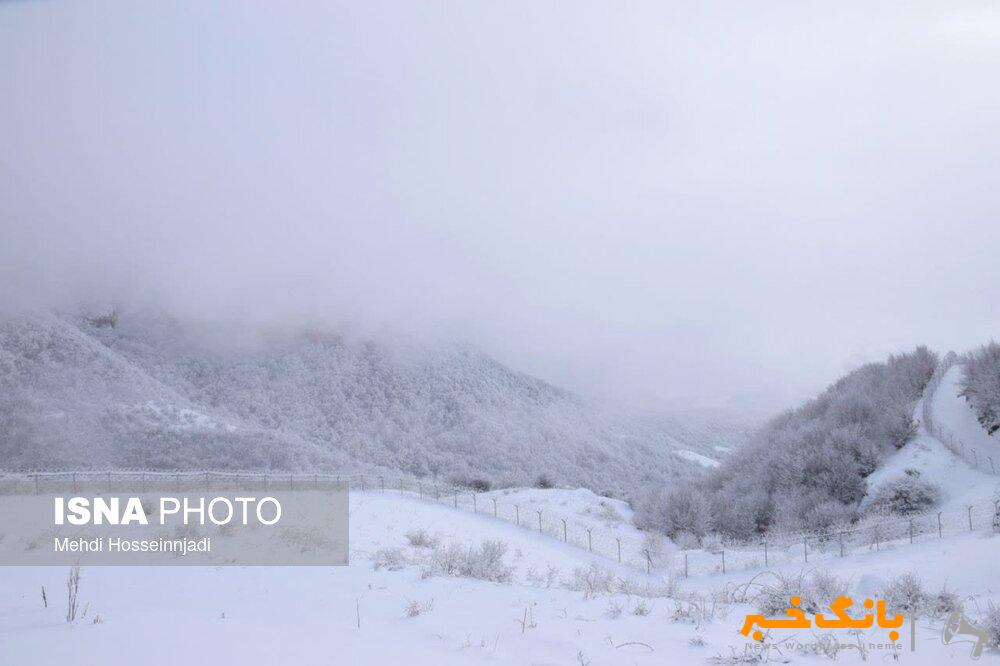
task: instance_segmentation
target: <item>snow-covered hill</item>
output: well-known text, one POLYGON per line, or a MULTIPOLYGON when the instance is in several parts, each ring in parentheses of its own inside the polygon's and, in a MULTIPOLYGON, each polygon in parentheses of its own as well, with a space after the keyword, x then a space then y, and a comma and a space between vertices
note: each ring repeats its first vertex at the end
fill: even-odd
POLYGON ((183 323, 156 313, 123 314, 112 319, 33 314, 4 317, 0 329, 0 468, 109 466, 171 468, 383 469, 445 480, 482 480, 495 485, 532 484, 542 475, 560 485, 584 486, 618 495, 651 482, 661 482, 692 463, 667 453, 676 449, 699 455, 698 463, 718 458, 726 438, 706 427, 688 428, 602 409, 569 392, 506 367, 474 349, 462 345, 356 340, 314 328, 253 331, 183 323))
POLYGON ((941 491, 941 496, 933 510, 949 512, 963 510, 969 506, 988 506, 992 500, 1000 499, 1000 477, 992 472, 1000 470, 1000 444, 982 428, 968 402, 959 395, 962 364, 954 364, 948 368, 937 385, 928 387, 928 392, 914 410, 914 419, 920 423, 914 438, 902 448, 884 461, 876 471, 868 477, 869 497, 875 495, 882 486, 902 477, 909 470, 917 471, 922 479, 932 484, 941 491), (932 420, 934 433, 928 431, 927 424, 920 422, 922 416, 932 420), (924 407, 924 402, 929 400, 928 411, 924 407))

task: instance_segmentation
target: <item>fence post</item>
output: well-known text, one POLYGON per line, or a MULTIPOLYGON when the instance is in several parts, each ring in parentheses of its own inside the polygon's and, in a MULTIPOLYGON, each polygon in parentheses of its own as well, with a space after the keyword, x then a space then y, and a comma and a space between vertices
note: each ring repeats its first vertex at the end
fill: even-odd
POLYGON ((520 525, 519 510, 519 504, 515 504, 516 524, 519 528, 520 525))
POLYGON ((592 528, 587 528, 588 538, 588 551, 592 553, 593 552, 592 543, 592 528))
POLYGON ((497 501, 495 497, 491 497, 491 500, 493 505, 493 509, 494 517, 498 517, 497 501))
POLYGON ((379 476, 380 486, 380 492, 384 494, 385 488, 384 476, 379 476))
POLYGON ((366 488, 365 480, 365 476, 363 473, 360 477, 360 479, 361 491, 364 492, 366 488))
POLYGON ((844 556, 844 535, 841 531, 838 535, 839 546, 840 552, 840 557, 843 558, 844 556))
POLYGON ((404 481, 401 477, 399 483, 399 492, 401 496, 404 492, 404 481))
POLYGON ((453 504, 454 508, 458 509, 458 492, 454 492, 456 493, 453 496, 453 504))
POLYGON ((968 516, 969 528, 970 532, 973 531, 972 513, 973 507, 972 505, 968 506, 968 516))
POLYGON ((543 533, 542 520, 542 513, 541 509, 536 511, 538 518, 538 529, 539 533, 543 533))
POLYGON ((685 578, 689 577, 688 560, 688 552, 684 550, 684 572, 685 578))
POLYGON ((996 474, 996 472, 993 460, 991 456, 987 458, 989 459, 991 469, 991 473, 996 474))
POLYGON ((808 562, 808 537, 803 537, 804 555, 804 559, 807 564, 808 562))
POLYGON ((914 536, 914 525, 913 520, 911 517, 909 520, 909 540, 910 544, 913 544, 914 536))
POLYGON ((643 552, 646 558, 647 562, 647 574, 651 573, 652 563, 650 554, 648 549, 644 549, 643 552))
POLYGON ((617 553, 618 561, 620 564, 622 560, 621 555, 621 541, 619 537, 616 537, 617 547, 617 553))
POLYGON ((474 509, 474 513, 478 513, 477 502, 477 496, 475 492, 471 493, 473 501, 474 509))
POLYGON ((423 498, 422 485, 422 481, 418 481, 418 495, 421 500, 423 498))
POLYGON ((561 519, 563 527, 564 538, 564 542, 568 544, 567 529, 567 523, 566 519, 561 519))
POLYGON ((942 512, 938 512, 937 515, 937 519, 939 535, 939 538, 943 538, 942 522, 941 518, 942 512))
POLYGON ((725 574, 726 572, 725 552, 724 547, 721 551, 722 563, 722 573, 725 574))

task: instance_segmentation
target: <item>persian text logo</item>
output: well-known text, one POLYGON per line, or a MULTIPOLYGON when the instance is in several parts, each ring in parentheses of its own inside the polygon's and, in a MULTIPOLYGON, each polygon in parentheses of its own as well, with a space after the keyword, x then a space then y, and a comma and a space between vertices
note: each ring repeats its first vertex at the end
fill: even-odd
POLYGON ((887 606, 884 600, 873 601, 867 598, 862 604, 870 612, 874 607, 875 613, 866 613, 862 618, 853 618, 848 611, 854 603, 851 598, 843 596, 834 600, 830 607, 833 617, 817 613, 811 621, 801 607, 801 599, 794 595, 790 600, 790 605, 785 612, 785 618, 771 619, 762 614, 748 614, 740 631, 745 636, 751 636, 756 641, 763 641, 765 637, 764 629, 807 629, 813 627, 828 629, 851 629, 858 630, 871 628, 877 624, 881 628, 890 629, 888 636, 893 643, 899 639, 898 629, 904 624, 903 614, 894 614, 891 618, 887 614, 887 606))

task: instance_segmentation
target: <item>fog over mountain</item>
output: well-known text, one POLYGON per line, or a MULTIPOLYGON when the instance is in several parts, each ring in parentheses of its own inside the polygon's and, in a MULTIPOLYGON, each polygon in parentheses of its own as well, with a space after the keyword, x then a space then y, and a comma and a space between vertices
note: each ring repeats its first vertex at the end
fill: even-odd
POLYGON ((411 475, 445 481, 532 484, 544 475, 554 483, 584 486, 621 495, 641 484, 669 479, 689 466, 693 452, 716 458, 743 438, 742 428, 721 421, 640 416, 604 409, 570 392, 507 367, 468 345, 427 343, 404 339, 376 342, 309 326, 252 329, 242 325, 183 321, 157 312, 111 312, 58 314, 32 312, 5 316, 0 328, 0 460, 13 469, 130 467, 158 469, 196 468, 361 471, 411 475))
POLYGON ((985 2, 841 2, 834 9, 816 4, 639 3, 629 10, 607 3, 557 3, 525 9, 505 4, 270 2, 224 0, 211 6, 184 0, 170 3, 0 2, 0 282, 3 300, 69 307, 81 300, 150 302, 198 318, 316 319, 375 338, 386 329, 443 341, 468 341, 505 364, 587 396, 658 410, 677 403, 739 406, 748 399, 769 414, 816 393, 850 368, 925 344, 936 350, 970 349, 1000 330, 994 248, 1000 245, 996 157, 1000 152, 1000 89, 992 83, 1000 66, 1000 8, 985 2))

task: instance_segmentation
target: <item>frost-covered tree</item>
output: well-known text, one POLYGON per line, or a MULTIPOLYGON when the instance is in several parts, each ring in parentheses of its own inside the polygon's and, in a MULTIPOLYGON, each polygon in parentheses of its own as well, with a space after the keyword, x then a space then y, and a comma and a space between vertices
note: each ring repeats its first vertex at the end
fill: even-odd
POLYGON ((982 426, 992 435, 1000 428, 1000 345, 992 341, 966 356, 964 367, 964 371, 961 381, 961 393, 972 406, 982 426))

